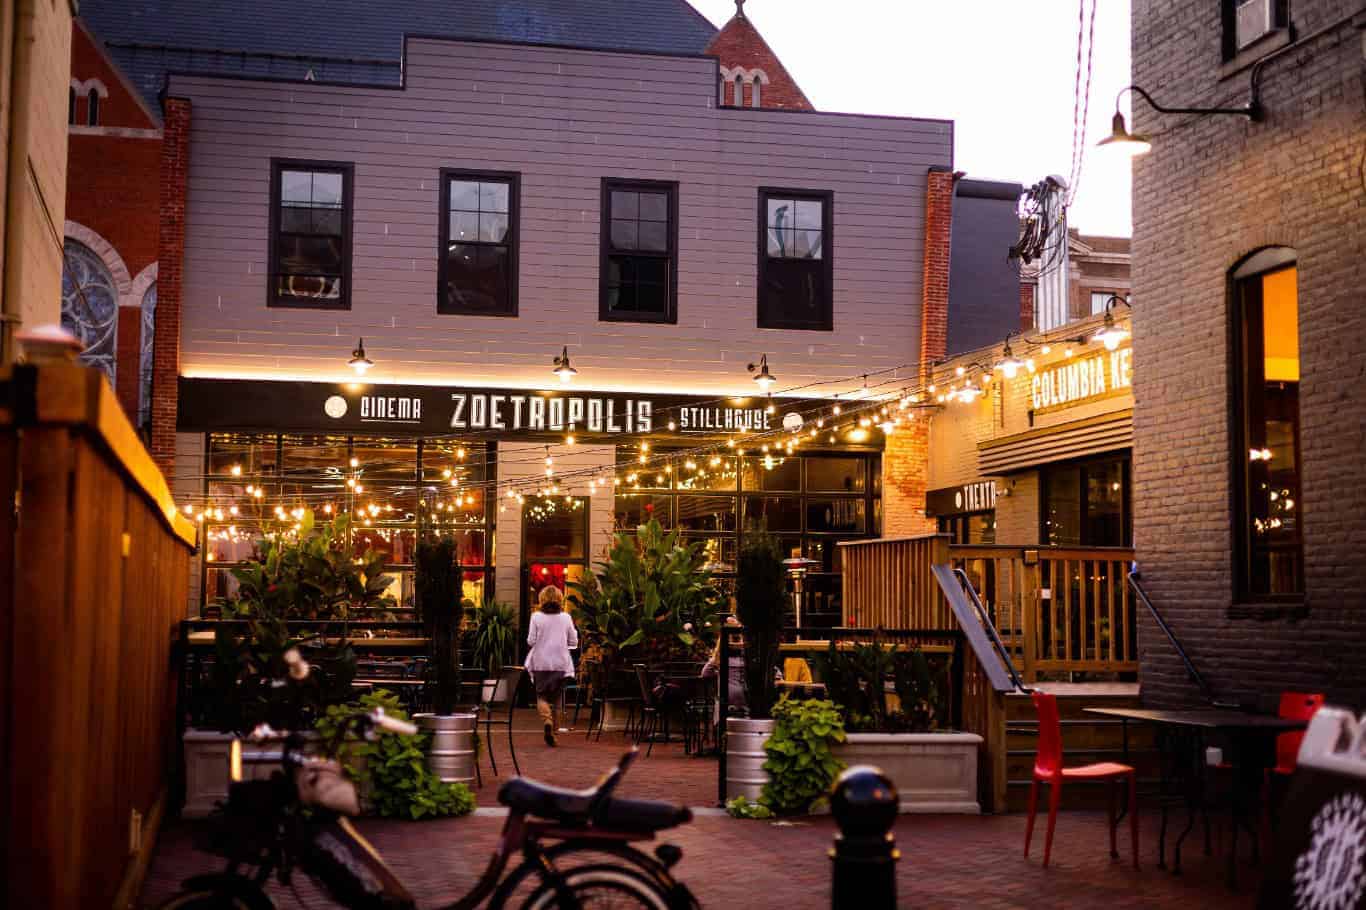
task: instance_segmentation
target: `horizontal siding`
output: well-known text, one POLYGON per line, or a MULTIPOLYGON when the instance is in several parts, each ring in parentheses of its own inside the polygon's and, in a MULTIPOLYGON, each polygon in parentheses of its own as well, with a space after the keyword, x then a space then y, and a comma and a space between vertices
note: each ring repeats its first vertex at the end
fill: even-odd
POLYGON ((584 387, 693 391, 746 389, 744 364, 766 351, 783 387, 909 363, 918 347, 926 169, 951 164, 951 124, 940 121, 715 109, 715 64, 709 60, 423 40, 411 40, 402 90, 173 77, 170 93, 193 101, 181 364, 188 375, 276 375, 316 379, 341 378, 354 337, 362 334, 377 365, 370 375, 377 382, 485 382, 514 387, 544 384, 553 354, 568 343, 584 387), (265 306, 268 259, 269 161, 273 156, 337 160, 355 163, 351 311, 273 310, 265 306), (519 318, 442 316, 435 313, 439 170, 443 167, 521 172, 519 318), (600 180, 605 176, 676 180, 680 183, 678 325, 661 326, 598 322, 600 180), (757 187, 763 185, 834 191, 835 332, 759 330, 755 316, 757 187))

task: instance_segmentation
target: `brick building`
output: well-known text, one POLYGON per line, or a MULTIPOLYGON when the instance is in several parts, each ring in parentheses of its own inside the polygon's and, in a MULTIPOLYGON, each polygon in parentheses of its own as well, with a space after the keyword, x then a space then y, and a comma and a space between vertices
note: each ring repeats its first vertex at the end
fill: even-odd
MULTIPOLYGON (((1132 10, 1133 81, 1165 106, 1230 107, 1256 100, 1261 117, 1162 115, 1135 96, 1133 132, 1151 135, 1152 151, 1134 161, 1134 358, 1134 539, 1144 584, 1194 661, 1220 697, 1251 700, 1294 687, 1361 707, 1366 696, 1366 487, 1360 482, 1366 448, 1366 306, 1366 186, 1361 169, 1366 120, 1361 91, 1365 19, 1356 0, 1300 0, 1293 4, 1267 4, 1262 20, 1236 14, 1234 4, 1178 0, 1135 0, 1132 10)), ((1153 624, 1144 623, 1140 637, 1144 699, 1160 704, 1197 700, 1176 653, 1153 624)))

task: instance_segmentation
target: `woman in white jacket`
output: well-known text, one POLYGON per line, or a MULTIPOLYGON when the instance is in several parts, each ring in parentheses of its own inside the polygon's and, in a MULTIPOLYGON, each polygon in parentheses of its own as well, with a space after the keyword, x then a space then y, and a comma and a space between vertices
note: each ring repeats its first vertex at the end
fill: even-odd
POLYGON ((562 608, 563 593, 556 587, 549 585, 541 590, 538 599, 540 610, 531 615, 528 636, 529 651, 525 664, 532 677, 537 699, 537 706, 544 725, 544 739, 548 746, 557 746, 555 732, 558 727, 556 714, 568 679, 574 677, 574 667, 570 651, 578 647, 578 635, 572 619, 562 608))

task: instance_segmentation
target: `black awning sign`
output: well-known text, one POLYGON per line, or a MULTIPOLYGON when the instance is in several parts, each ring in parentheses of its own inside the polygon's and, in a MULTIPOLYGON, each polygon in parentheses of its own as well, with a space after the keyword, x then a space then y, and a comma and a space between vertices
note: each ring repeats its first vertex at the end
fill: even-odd
POLYGON ((994 510, 996 503, 996 486, 994 481, 988 480, 929 491, 926 496, 926 515, 930 517, 974 513, 994 510))

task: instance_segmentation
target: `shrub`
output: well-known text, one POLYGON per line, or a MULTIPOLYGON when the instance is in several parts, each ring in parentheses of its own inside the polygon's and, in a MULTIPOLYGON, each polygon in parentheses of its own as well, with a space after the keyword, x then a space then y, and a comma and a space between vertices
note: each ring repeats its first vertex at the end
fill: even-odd
MULTIPOLYGON (((466 815, 475 809, 475 797, 463 783, 444 783, 426 769, 425 753, 430 741, 430 734, 403 735, 376 729, 372 741, 355 740, 339 744, 337 755, 348 775, 365 786, 369 802, 380 816, 416 819, 466 815), (364 758, 364 771, 357 772, 357 758, 364 758)), ((343 723, 358 713, 370 713, 377 707, 383 708, 387 715, 406 720, 408 715, 401 709, 397 696, 383 689, 361 697, 356 704, 331 706, 315 727, 325 741, 335 741, 343 723)))
POLYGON ((500 669, 512 661, 516 652, 517 615, 512 606, 488 599, 477 611, 475 622, 473 659, 476 666, 490 678, 496 676, 500 669))
POLYGON ((753 819, 768 819, 773 817, 773 812, 760 801, 751 801, 743 796, 738 796, 725 803, 725 807, 729 815, 736 818, 753 819))
POLYGON ((783 566, 777 544, 771 536, 761 531, 746 535, 744 546, 739 555, 736 589, 737 616, 744 628, 745 642, 745 679, 747 700, 750 716, 756 718, 768 718, 777 697, 776 673, 780 657, 779 643, 786 607, 783 566))
POLYGON ((809 811, 813 803, 826 795, 843 764, 832 752, 833 745, 846 740, 843 721, 835 704, 827 700, 794 701, 784 697, 773 708, 774 729, 764 746, 768 758, 762 767, 771 777, 762 790, 761 802, 775 813, 790 814, 809 811))
POLYGON ((456 541, 447 536, 435 541, 424 541, 418 545, 416 555, 416 601, 431 644, 432 670, 431 681, 434 685, 433 707, 437 715, 453 714, 458 699, 460 678, 459 668, 460 625, 463 609, 461 603, 461 576, 456 560, 456 541))

